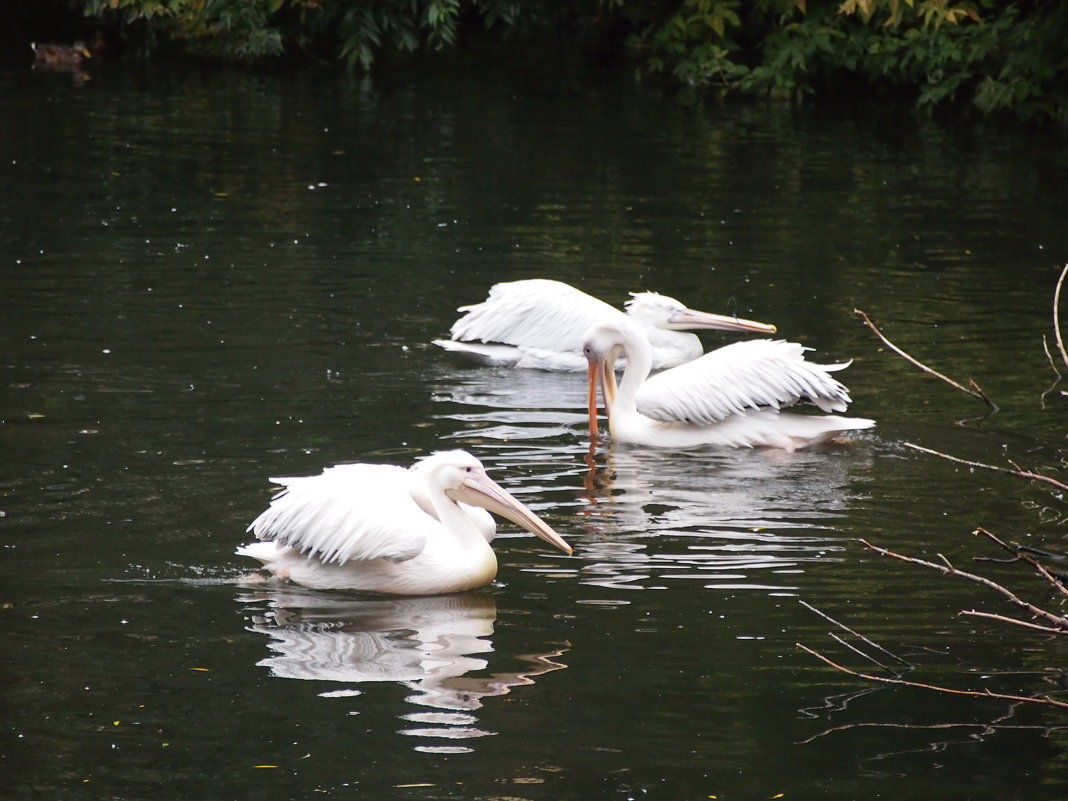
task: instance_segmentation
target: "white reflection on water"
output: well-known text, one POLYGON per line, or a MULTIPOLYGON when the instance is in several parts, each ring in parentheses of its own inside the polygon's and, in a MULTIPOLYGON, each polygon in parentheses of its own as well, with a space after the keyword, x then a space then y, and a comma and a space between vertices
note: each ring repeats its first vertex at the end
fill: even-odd
POLYGON ((796 591, 796 578, 807 562, 836 558, 845 548, 839 525, 858 495, 851 485, 867 468, 871 455, 861 446, 790 453, 764 450, 710 450, 663 452, 610 446, 598 457, 603 462, 587 475, 588 500, 581 551, 588 563, 581 569, 584 583, 619 588, 666 589, 673 580, 699 581, 707 589, 752 589, 788 593, 796 591))
MULTIPOLYGON (((459 740, 496 734, 480 727, 474 712, 482 707, 484 698, 508 694, 513 687, 532 684, 533 677, 567 667, 554 660, 563 650, 515 656, 530 667, 519 671, 469 675, 486 669, 490 663, 480 655, 493 653, 492 636, 497 615, 494 597, 479 592, 443 596, 402 598, 339 596, 291 588, 249 591, 238 600, 256 606, 248 630, 268 635, 272 655, 256 663, 280 678, 331 682, 341 686, 319 693, 322 698, 351 698, 363 693, 359 686, 371 682, 396 682, 414 691, 405 701, 432 710, 401 713, 401 719, 419 725, 401 729, 399 733, 419 737, 459 740)), ((416 750, 438 752, 468 752, 471 748, 418 745, 416 750)))
POLYGON ((871 452, 863 434, 851 443, 790 453, 780 451, 706 448, 678 451, 643 449, 603 442, 595 455, 589 454, 584 376, 518 370, 471 369, 443 371, 434 383, 434 400, 456 406, 440 418, 462 424, 451 436, 478 453, 496 475, 526 473, 511 489, 556 526, 577 550, 574 558, 530 571, 561 576, 573 573, 582 583, 614 588, 665 589, 678 580, 700 581, 708 589, 749 589, 793 593, 805 563, 834 557, 845 549, 839 525, 865 489, 862 485, 871 468, 871 452), (568 571, 576 558, 585 563, 568 571))

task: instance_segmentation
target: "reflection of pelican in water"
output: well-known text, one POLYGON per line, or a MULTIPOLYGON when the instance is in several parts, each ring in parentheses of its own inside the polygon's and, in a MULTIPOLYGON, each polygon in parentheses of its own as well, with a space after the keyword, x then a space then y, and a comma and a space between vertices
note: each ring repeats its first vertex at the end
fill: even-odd
MULTIPOLYGON (((533 683, 533 677, 566 667, 552 660, 564 651, 558 650, 516 657, 530 666, 518 671, 468 675, 486 669, 490 662, 481 655, 493 653, 492 636, 497 609, 492 595, 469 593, 429 597, 343 597, 305 592, 296 588, 247 593, 240 600, 257 605, 248 630, 269 635, 272 655, 256 663, 280 678, 332 682, 341 686, 319 693, 324 698, 353 697, 362 693, 358 686, 373 682, 397 682, 413 690, 407 701, 434 710, 402 714, 403 720, 424 725, 401 730, 403 734, 426 737, 464 739, 494 734, 479 727, 473 712, 481 708, 484 698, 507 694, 514 687, 533 683)), ((418 750, 464 751, 470 749, 425 747, 418 750)))
POLYGON ((496 368, 478 370, 437 368, 432 375, 430 383, 435 401, 452 406, 441 418, 460 422, 461 428, 452 437, 459 438, 469 435, 498 440, 537 440, 575 433, 585 439, 588 422, 585 388, 570 375, 496 368))
POLYGON ((699 580, 709 589, 752 589, 791 592, 807 563, 832 559, 844 549, 836 524, 858 496, 852 485, 865 475, 871 456, 864 449, 844 448, 830 454, 819 450, 793 452, 714 449, 676 452, 616 449, 603 453, 603 465, 591 474, 581 557, 586 561, 581 574, 582 582, 620 588, 663 589, 678 580, 699 580))

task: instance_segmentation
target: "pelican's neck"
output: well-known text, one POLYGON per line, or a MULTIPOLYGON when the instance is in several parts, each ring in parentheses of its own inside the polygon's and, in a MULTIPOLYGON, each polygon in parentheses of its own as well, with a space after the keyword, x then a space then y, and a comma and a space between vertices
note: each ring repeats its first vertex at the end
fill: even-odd
POLYGON ((457 502, 448 497, 442 489, 434 488, 429 490, 429 501, 433 508, 435 516, 456 543, 466 547, 473 544, 485 547, 488 543, 488 539, 485 533, 477 525, 472 514, 467 511, 457 502))
POLYGON ((636 410, 636 398, 637 392, 648 377, 652 366, 652 349, 646 337, 628 326, 620 329, 622 334, 620 343, 626 356, 625 367, 612 412, 620 411, 631 412, 636 410))

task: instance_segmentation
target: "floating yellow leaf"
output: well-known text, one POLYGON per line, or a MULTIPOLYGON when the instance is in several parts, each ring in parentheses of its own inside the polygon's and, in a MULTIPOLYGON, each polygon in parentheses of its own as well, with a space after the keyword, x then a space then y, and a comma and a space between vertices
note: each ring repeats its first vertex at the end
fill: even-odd
POLYGON ((210 672, 210 669, 201 667, 194 667, 190 669, 198 672, 210 672))
POLYGON ((257 769, 274 769, 278 768, 278 765, 270 764, 260 764, 252 766, 257 769))

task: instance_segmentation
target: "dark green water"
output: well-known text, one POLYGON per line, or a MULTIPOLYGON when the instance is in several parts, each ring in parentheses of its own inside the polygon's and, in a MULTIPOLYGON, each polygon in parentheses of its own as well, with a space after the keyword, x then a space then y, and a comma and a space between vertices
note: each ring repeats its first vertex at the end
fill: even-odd
POLYGON ((832 671, 795 647, 801 641, 863 671, 875 668, 828 637, 832 626, 800 603, 820 608, 916 664, 910 678, 964 688, 1035 693, 1047 666, 1063 664, 1063 644, 957 614, 961 608, 1013 613, 992 591, 873 557, 855 538, 930 558, 939 551, 1056 609, 1044 586, 1017 567, 970 563, 971 554, 998 555, 970 533, 976 525, 1046 548, 1063 548, 1061 499, 1011 476, 971 470, 906 449, 906 440, 976 460, 1058 470, 1066 415, 1044 352, 1056 276, 1068 257, 1068 150, 1062 137, 1006 127, 928 122, 880 109, 692 108, 584 64, 534 65, 494 58, 376 82, 317 73, 285 76, 127 66, 102 69, 84 84, 61 75, 3 72, 0 114, 0 637, 0 763, 11 798, 150 798, 683 799, 1058 799, 1068 792, 1063 714, 868 684, 832 671), (558 277, 616 304, 631 290, 658 289, 699 308, 768 320, 827 360, 848 359, 854 412, 879 424, 850 446, 792 454, 724 451, 661 453, 609 447, 588 475, 583 377, 470 368, 428 344, 497 280, 558 277), (504 526, 497 584, 464 597, 390 601, 238 585, 246 567, 231 553, 269 497, 268 478, 355 460, 404 462, 446 447, 465 447, 577 548, 568 558, 504 526), (1002 407, 996 415, 889 354, 852 313, 864 308, 900 346, 961 381, 973 377, 1002 407))

